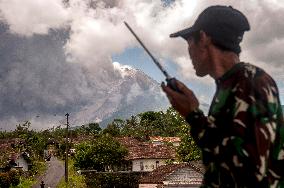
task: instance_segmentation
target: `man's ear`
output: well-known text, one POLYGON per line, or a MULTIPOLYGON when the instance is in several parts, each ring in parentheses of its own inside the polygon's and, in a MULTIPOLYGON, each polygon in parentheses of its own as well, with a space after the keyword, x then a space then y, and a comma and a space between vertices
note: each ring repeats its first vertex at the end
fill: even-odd
POLYGON ((204 47, 208 46, 211 42, 211 38, 202 30, 200 32, 200 45, 202 45, 204 47))

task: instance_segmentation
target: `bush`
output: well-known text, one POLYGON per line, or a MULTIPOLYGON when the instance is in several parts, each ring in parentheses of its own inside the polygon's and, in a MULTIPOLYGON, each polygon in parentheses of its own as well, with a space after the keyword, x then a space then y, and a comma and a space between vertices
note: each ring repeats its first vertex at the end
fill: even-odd
POLYGON ((18 185, 20 182, 20 173, 19 172, 15 170, 11 170, 9 173, 11 184, 14 186, 18 185))
POLYGON ((149 173, 150 172, 129 172, 125 173, 115 172, 88 172, 84 173, 81 174, 84 174, 86 178, 85 177, 86 183, 88 188, 114 188, 112 187, 119 188, 138 188, 139 186, 139 179, 143 176, 149 173))
POLYGON ((60 182, 57 186, 57 188, 64 188, 68 187, 75 188, 85 188, 87 187, 85 183, 85 177, 82 175, 80 175, 75 171, 74 162, 73 160, 69 160, 68 165, 68 173, 69 171, 68 178, 68 186, 66 182, 65 183, 65 178, 63 177, 60 182))
POLYGON ((91 142, 84 142, 80 144, 76 147, 76 153, 74 159, 74 166, 79 169, 94 169, 98 171, 104 171, 107 166, 113 167, 121 164, 122 163, 124 158, 128 152, 126 148, 119 143, 119 142, 109 135, 102 135, 102 136, 96 139, 95 141, 91 142))
POLYGON ((8 172, 4 173, 0 173, 0 187, 9 187, 11 183, 10 180, 10 178, 8 172))
POLYGON ((12 170, 11 171, 3 173, 0 173, 0 187, 10 187, 11 185, 15 186, 19 184, 20 182, 20 175, 18 171, 12 170))

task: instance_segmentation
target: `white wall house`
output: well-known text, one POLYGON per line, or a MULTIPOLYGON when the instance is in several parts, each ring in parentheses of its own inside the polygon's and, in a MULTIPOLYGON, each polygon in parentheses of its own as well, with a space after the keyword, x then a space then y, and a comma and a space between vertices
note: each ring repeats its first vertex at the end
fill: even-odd
POLYGON ((132 161, 132 171, 152 171, 159 167, 159 166, 167 164, 166 163, 166 159, 135 159, 133 160, 132 161))
POLYGON ((20 167, 23 171, 28 171, 28 166, 29 164, 28 163, 24 158, 22 154, 21 154, 17 156, 15 162, 16 163, 18 168, 20 167))
POLYGON ((181 139, 178 137, 165 137, 157 136, 154 136, 150 137, 150 140, 153 144, 158 145, 167 144, 169 143, 176 147, 178 147, 180 145, 181 139))
POLYGON ((179 164, 165 165, 158 168, 151 173, 144 177, 140 180, 139 188, 155 188, 159 187, 168 188, 175 188, 180 187, 187 188, 200 187, 202 184, 204 169, 201 169, 192 163, 182 163, 184 164, 179 164))
POLYGON ((164 144, 155 144, 150 141, 148 142, 143 142, 131 137, 125 137, 121 138, 118 138, 118 141, 128 149, 128 155, 125 159, 132 165, 130 169, 137 172, 142 171, 152 171, 161 166, 166 164, 166 160, 170 160, 175 158, 176 155, 174 147, 164 144))
POLYGON ((17 167, 22 167, 23 172, 24 171, 28 171, 28 164, 26 160, 21 156, 17 159, 15 160, 17 161, 15 161, 17 165, 17 167))

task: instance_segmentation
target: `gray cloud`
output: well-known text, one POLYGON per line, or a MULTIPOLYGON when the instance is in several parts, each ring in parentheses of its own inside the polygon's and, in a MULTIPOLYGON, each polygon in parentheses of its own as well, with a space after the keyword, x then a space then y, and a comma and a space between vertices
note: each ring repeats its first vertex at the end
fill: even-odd
POLYGON ((63 108, 67 108, 72 106, 72 99, 69 95, 76 93, 80 97, 82 94, 77 85, 76 79, 85 79, 76 77, 82 75, 81 70, 72 65, 65 66, 65 60, 64 53, 62 49, 62 42, 60 34, 54 32, 53 34, 42 36, 36 36, 29 38, 15 36, 6 32, 1 32, 1 39, 2 43, 1 48, 1 92, 4 97, 1 97, 1 106, 5 106, 7 108, 1 108, 1 116, 18 115, 12 113, 23 112, 21 113, 30 112, 39 113, 36 111, 40 108, 42 112, 54 111, 55 107, 55 112, 63 108), (53 105, 53 110, 49 107, 53 105))
MULTIPOLYGON (((9 33, 6 26, 2 24, 0 38, 1 43, 0 48, 0 93, 1 91, 0 103, 1 107, 0 112, 0 120, 18 119, 20 121, 31 119, 39 115, 43 117, 49 114, 51 115, 55 114, 63 116, 67 112, 77 112, 94 98, 99 97, 109 89, 109 85, 117 79, 121 77, 120 73, 109 68, 101 67, 97 69, 90 70, 86 67, 79 64, 66 62, 64 46, 68 38, 68 31, 61 30, 57 31, 50 30, 49 34, 45 35, 35 35, 31 37, 24 37, 9 33)), ((105 60, 105 64, 110 64, 109 60, 105 60)))
MULTIPOLYGON (((266 0, 257 1, 253 0, 244 1, 222 0, 202 1, 192 0, 177 0, 167 7, 160 1, 134 0, 65 0, 65 4, 60 0, 41 1, 33 0, 28 0, 24 3, 20 0, 1 0, 0 5, 0 89, 1 93, 0 98, 0 119, 7 119, 33 117, 39 113, 51 115, 47 119, 52 118, 53 113, 59 113, 80 111, 85 105, 108 90, 110 85, 122 76, 113 67, 110 57, 114 54, 123 53, 125 49, 139 45, 123 25, 124 20, 128 21, 142 39, 158 58, 171 60, 180 66, 177 75, 182 79, 196 83, 201 87, 208 88, 208 78, 197 80, 189 60, 186 48, 186 43, 181 39, 169 39, 169 34, 192 24, 201 10, 210 5, 217 4, 232 5, 245 13, 251 24, 251 31, 246 34, 242 45, 243 51, 242 59, 261 66, 274 75, 281 74, 277 78, 278 82, 282 81, 284 66, 282 62, 284 55, 282 48, 284 41, 284 25, 282 20, 284 12, 284 3, 279 0, 270 1, 266 0)), ((206 93, 202 100, 209 100, 206 93)), ((283 83, 280 89, 283 99, 283 83)), ((207 90, 214 90, 213 87, 207 90)))

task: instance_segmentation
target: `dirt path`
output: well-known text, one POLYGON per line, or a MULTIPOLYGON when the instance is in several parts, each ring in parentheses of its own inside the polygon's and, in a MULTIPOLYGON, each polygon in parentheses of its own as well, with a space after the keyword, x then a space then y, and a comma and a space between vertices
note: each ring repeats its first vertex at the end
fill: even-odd
POLYGON ((45 173, 42 177, 38 179, 38 182, 31 188, 40 188, 40 185, 41 181, 44 181, 45 186, 43 187, 48 188, 56 188, 57 185, 61 179, 64 175, 64 164, 63 162, 58 160, 57 158, 51 157, 50 161, 47 161, 47 170, 45 173))

